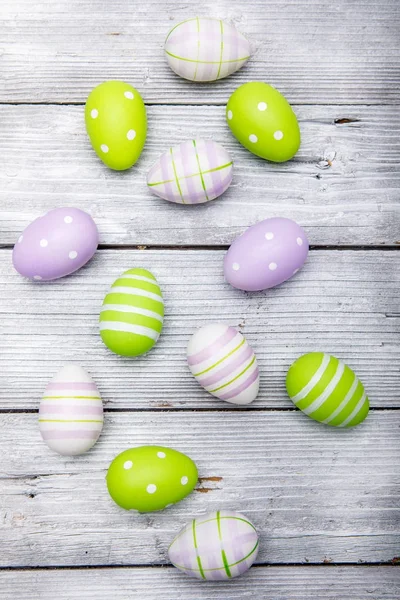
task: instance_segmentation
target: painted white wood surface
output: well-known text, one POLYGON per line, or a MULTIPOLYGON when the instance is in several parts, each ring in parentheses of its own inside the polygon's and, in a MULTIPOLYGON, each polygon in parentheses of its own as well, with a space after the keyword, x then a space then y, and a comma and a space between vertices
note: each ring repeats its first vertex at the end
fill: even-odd
POLYGON ((145 565, 167 563, 167 548, 175 535, 187 521, 199 515, 222 507, 245 513, 255 524, 261 535, 258 563, 388 562, 398 555, 400 529, 399 484, 399 443, 400 411, 372 411, 363 425, 353 430, 331 429, 295 412, 210 412, 206 411, 106 413, 104 429, 99 441, 91 451, 77 458, 60 457, 46 447, 39 434, 36 414, 0 414, 1 482, 2 488, 0 518, 3 533, 0 537, 0 566, 145 565), (117 453, 129 447, 148 443, 173 447, 189 455, 197 464, 201 481, 199 489, 172 508, 156 513, 140 514, 118 508, 108 495, 105 482, 106 469, 117 453))
POLYGON ((198 2, 71 0, 5 0, 0 6, 0 246, 10 246, 33 218, 55 206, 75 205, 91 212, 99 226, 102 243, 114 249, 99 251, 93 261, 74 276, 46 285, 32 285, 12 271, 10 248, 0 250, 0 596, 7 600, 60 598, 104 600, 261 598, 283 599, 398 600, 400 579, 399 553, 400 364, 398 282, 398 252, 373 250, 373 246, 399 244, 399 3, 395 0, 269 0, 198 2), (183 523, 197 514, 222 507, 245 511, 261 529, 262 543, 258 564, 247 576, 226 585, 202 585, 167 567, 166 546, 183 523), (221 249, 252 223, 275 214, 295 218, 307 229, 312 245, 369 246, 369 251, 312 251, 304 269, 291 281, 270 292, 250 295, 235 291, 223 282, 221 249), (111 503, 103 479, 110 460, 129 445, 157 442, 177 447, 197 460, 201 479, 197 490, 180 505, 158 514, 127 514, 111 503), (363 380, 374 408, 363 426, 348 432, 321 426, 294 410, 283 389, 286 369, 299 354, 316 349, 332 352, 347 361, 363 380), (35 410, 48 379, 66 362, 74 360, 87 368, 98 382, 106 407, 106 424, 99 443, 85 456, 68 460, 49 451, 39 437, 35 410), (108 352, 100 341, 97 326, 98 309, 109 285, 122 270, 138 262, 155 272, 165 294, 168 317, 163 336, 153 352, 138 360, 121 359, 108 352), (194 381, 185 364, 185 345, 192 330, 209 320, 226 320, 242 330, 256 351, 262 371, 260 398, 244 411, 210 398, 194 381), (227 148, 235 162, 235 183, 223 198, 192 211, 166 203, 146 193, 146 171, 167 146, 198 135, 213 137, 227 148), (128 173, 113 173, 101 165, 91 149, 84 130, 82 105, 93 86, 108 78, 126 79, 140 90, 149 106, 149 138, 139 163, 128 173), (224 121, 224 104, 240 82, 264 79, 285 93, 299 117, 303 142, 298 156, 286 165, 271 165, 251 155, 232 138, 224 121), (168 29, 196 13, 227 19, 250 37, 255 53, 248 65, 234 76, 212 85, 191 84, 176 77, 165 64, 162 47, 168 29), (127 246, 211 246, 214 250, 128 250, 127 246), (324 566, 329 563, 389 563, 381 566, 324 566), (43 570, 47 566, 70 566, 71 570, 43 570))
POLYGON ((240 83, 251 80, 267 80, 288 96, 289 101, 305 103, 389 103, 398 101, 398 88, 400 80, 400 54, 398 40, 399 4, 397 0, 337 0, 333 2, 326 0, 254 0, 248 2, 235 0, 168 2, 149 0, 145 3, 115 0, 111 3, 100 0, 45 0, 32 4, 31 0, 8 0, 1 3, 0 16, 2 20, 1 53, 2 78, 0 100, 15 102, 83 102, 92 88, 105 79, 126 79, 142 91, 146 102, 201 103, 225 103, 228 96, 240 83), (168 32, 176 23, 198 15, 222 18, 234 23, 252 42, 255 53, 248 65, 231 78, 209 85, 184 84, 168 67, 163 55, 163 43, 168 32))
POLYGON ((265 292, 248 294, 234 289, 223 280, 223 250, 101 250, 85 268, 70 277, 46 284, 24 280, 12 269, 11 250, 0 250, 0 304, 2 340, 6 340, 0 354, 0 408, 36 408, 47 382, 67 362, 75 361, 91 373, 98 385, 107 407, 146 408, 216 408, 233 409, 232 405, 214 398, 202 389, 189 372, 186 361, 186 345, 195 329, 208 322, 228 322, 242 331, 257 354, 261 375, 260 397, 251 406, 294 408, 285 391, 285 376, 290 364, 301 354, 311 351, 327 351, 343 359, 354 369, 366 387, 372 406, 381 407, 400 406, 400 321, 398 292, 400 276, 398 251, 311 251, 304 267, 296 276, 281 286, 265 292), (166 315, 163 332, 157 345, 147 356, 135 359, 121 358, 108 351, 100 339, 98 327, 99 310, 109 287, 124 270, 136 266, 147 268, 156 275, 164 295, 166 315))
POLYGON ((97 600, 101 598, 117 600, 142 600, 150 597, 150 591, 156 599, 171 600, 239 600, 251 598, 278 600, 373 600, 381 599, 396 600, 400 582, 400 569, 393 566, 385 567, 321 567, 283 567, 253 568, 246 576, 232 581, 226 586, 187 579, 171 568, 155 568, 149 569, 137 568, 91 570, 41 571, 12 571, 0 573, 0 582, 3 600, 31 600, 36 597, 45 600, 53 600, 55 596, 60 600, 97 600))
POLYGON ((397 107, 355 106, 296 106, 302 132, 302 146, 295 159, 285 164, 273 164, 256 157, 242 147, 232 136, 226 123, 224 107, 206 106, 165 106, 149 107, 149 131, 148 140, 139 162, 128 172, 113 172, 104 166, 91 148, 84 126, 83 106, 0 106, 0 151, 2 158, 0 169, 0 243, 13 244, 25 226, 38 216, 57 206, 75 205, 91 213, 99 227, 101 243, 119 245, 227 245, 248 226, 270 216, 285 216, 296 220, 305 227, 311 243, 319 245, 399 244, 400 148, 400 112, 397 107), (234 180, 229 190, 220 198, 200 206, 175 205, 158 198, 147 189, 146 176, 150 167, 168 147, 194 137, 212 138, 223 144, 234 160, 234 180))

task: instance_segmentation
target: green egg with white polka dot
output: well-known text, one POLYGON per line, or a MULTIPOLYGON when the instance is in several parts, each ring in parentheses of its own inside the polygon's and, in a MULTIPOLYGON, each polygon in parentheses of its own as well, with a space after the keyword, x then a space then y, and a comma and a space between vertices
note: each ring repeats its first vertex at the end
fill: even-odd
POLYGON ((164 303, 161 291, 156 279, 150 271, 142 268, 135 268, 126 271, 116 279, 106 295, 101 308, 99 323, 101 337, 105 345, 113 352, 122 356, 132 357, 144 354, 151 350, 158 340, 162 330, 164 315, 164 303))
POLYGON ((90 93, 85 106, 85 120, 87 132, 94 150, 105 165, 114 170, 126 170, 133 166, 139 158, 145 143, 147 130, 147 121, 145 105, 139 92, 129 84, 122 81, 106 81, 99 85, 90 93))
POLYGON ((273 87, 263 82, 250 82, 242 85, 231 95, 226 108, 226 116, 228 124, 233 134, 242 145, 254 154, 264 159, 274 162, 284 162, 293 158, 300 146, 300 130, 296 116, 287 100, 273 87))
POLYGON ((333 356, 322 352, 312 352, 301 356, 292 364, 287 374, 286 383, 287 392, 295 405, 307 415, 317 421, 332 426, 347 428, 353 427, 362 423, 369 413, 369 401, 363 385, 350 367, 340 360, 333 356))
POLYGON ((198 473, 195 463, 187 456, 180 452, 169 448, 158 446, 141 446, 126 450, 117 456, 112 462, 108 470, 106 480, 109 493, 116 504, 127 510, 135 510, 141 512, 149 512, 161 510, 180 501, 193 491, 198 479, 198 473))

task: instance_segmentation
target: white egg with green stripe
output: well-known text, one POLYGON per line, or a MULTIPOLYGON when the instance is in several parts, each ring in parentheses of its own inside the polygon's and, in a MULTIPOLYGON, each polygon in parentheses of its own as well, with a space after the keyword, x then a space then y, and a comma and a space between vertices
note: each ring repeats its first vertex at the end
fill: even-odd
POLYGON ((287 374, 286 383, 287 392, 294 404, 308 416, 315 420, 328 425, 345 428, 357 426, 367 417, 369 409, 369 401, 363 385, 351 368, 335 357, 321 352, 313 352, 301 356, 292 364, 287 374))
POLYGON ((178 75, 191 81, 204 82, 215 81, 228 76, 240 69, 249 60, 251 53, 250 42, 232 25, 219 19, 204 17, 194 17, 177 24, 171 30, 166 39, 164 48, 167 61, 172 70, 178 75))
POLYGON ((91 449, 99 438, 103 425, 103 407, 102 400, 96 385, 88 373, 80 366, 73 364, 68 364, 61 369, 48 384, 39 406, 39 429, 44 441, 50 449, 64 456, 73 456, 82 454, 91 449))
POLYGON ((173 540, 168 551, 169 558, 174 566, 188 575, 202 580, 225 581, 242 575, 250 568, 256 559, 259 548, 259 541, 258 534, 254 525, 247 517, 240 513, 226 510, 220 510, 199 517, 188 523, 173 540))
POLYGON ((231 403, 244 405, 252 402, 257 396, 259 389, 259 371, 255 354, 243 335, 234 328, 226 324, 220 323, 211 323, 200 328, 194 333, 189 342, 187 350, 187 359, 189 368, 196 379, 204 389, 217 398, 231 403))
POLYGON ((148 270, 141 268, 135 268, 126 271, 114 282, 104 300, 100 315, 100 334, 105 345, 116 354, 124 356, 137 356, 150 351, 157 341, 162 330, 164 314, 164 303, 161 291, 156 279, 148 270))

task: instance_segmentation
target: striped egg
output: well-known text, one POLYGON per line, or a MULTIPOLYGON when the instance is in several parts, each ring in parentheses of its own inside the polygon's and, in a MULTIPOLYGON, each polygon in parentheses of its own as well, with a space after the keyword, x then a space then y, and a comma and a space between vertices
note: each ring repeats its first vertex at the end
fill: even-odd
POLYGON ((207 202, 216 198, 226 191, 232 180, 233 162, 224 148, 212 140, 199 140, 187 140, 177 146, 168 148, 151 168, 147 177, 147 185, 156 195, 171 202, 183 204, 198 204, 207 202))
POLYGON ((218 398, 234 404, 249 404, 257 397, 259 386, 259 373, 256 356, 242 334, 232 327, 221 323, 205 325, 195 332, 189 342, 187 350, 187 358, 189 367, 193 375, 204 389, 218 398))
POLYGON ((161 292, 156 279, 147 269, 135 268, 126 271, 114 282, 102 305, 100 316, 100 334, 105 345, 116 354, 124 356, 137 356, 148 352, 156 343, 162 330, 164 313, 164 303, 161 292))
POLYGON ((242 575, 251 567, 257 556, 259 548, 259 541, 257 532, 251 521, 241 513, 222 510, 207 514, 188 523, 175 538, 171 544, 168 551, 169 558, 173 565, 188 575, 199 579, 216 581, 227 580, 242 575))
POLYGON ((39 407, 39 428, 43 439, 49 448, 63 455, 70 456, 82 454, 87 451, 95 444, 99 437, 103 426, 103 407, 101 398, 96 385, 86 371, 79 366, 72 364, 63 367, 47 386, 39 407))
POLYGON ((233 26, 219 19, 201 17, 195 17, 177 24, 169 33, 165 42, 165 52, 167 61, 172 70, 178 75, 191 81, 204 82, 215 81, 226 77, 240 69, 250 58, 251 52, 249 41, 233 26))
POLYGON ((358 425, 367 417, 369 409, 369 401, 362 384, 352 370, 340 360, 331 355, 320 352, 314 352, 300 356, 291 366, 286 377, 286 388, 291 399, 297 407, 314 420, 336 427, 352 427, 358 425))

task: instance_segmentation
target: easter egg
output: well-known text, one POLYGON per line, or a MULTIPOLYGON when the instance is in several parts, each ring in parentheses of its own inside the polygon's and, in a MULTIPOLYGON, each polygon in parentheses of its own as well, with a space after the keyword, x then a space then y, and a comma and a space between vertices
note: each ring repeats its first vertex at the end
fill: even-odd
POLYGON ((189 140, 167 150, 150 169, 147 178, 147 186, 158 196, 172 202, 184 204, 197 204, 207 202, 221 195, 229 186, 232 180, 233 163, 230 157, 223 147, 211 140, 189 140))
POLYGON ((66 207, 54 209, 34 221, 23 231, 14 247, 12 258, 15 269, 23 276, 35 280, 52 280, 68 275, 79 269, 91 259, 97 249, 98 241, 98 231, 96 225, 90 215, 77 208, 66 207))
POLYGON ((140 512, 149 512, 161 510, 180 501, 192 492, 197 482, 198 475, 195 463, 186 455, 170 448, 158 446, 143 446, 129 449, 119 454, 112 462, 107 473, 106 480, 109 493, 116 504, 127 510, 136 510, 140 512))
POLYGON ((232 327, 221 323, 213 323, 202 327, 195 332, 189 342, 187 350, 187 359, 190 370, 196 379, 204 389, 216 397, 234 404, 249 404, 256 398, 259 388, 259 373, 256 356, 242 334, 232 327))
POLYGON ((250 227, 232 243, 224 259, 224 273, 226 281, 236 288, 247 291, 258 291, 270 288, 280 284, 296 274, 303 265, 308 255, 309 244, 304 230, 294 221, 284 218, 269 218, 250 227))
POLYGON ((114 353, 124 356, 137 356, 148 352, 156 343, 162 330, 164 313, 164 304, 161 292, 156 279, 147 269, 135 268, 126 271, 115 281, 105 298, 100 312, 100 334, 105 345, 114 353))
POLYGON ((196 17, 177 24, 168 34, 165 44, 165 52, 167 61, 172 70, 178 75, 188 80, 200 82, 209 82, 224 78, 240 69, 250 57, 251 53, 249 41, 231 25, 219 19, 200 17, 196 17))
POLYGON ((90 93, 85 106, 85 120, 87 132, 94 150, 105 165, 114 170, 126 170, 136 163, 142 151, 146 139, 147 125, 146 109, 140 93, 132 86, 122 81, 106 81, 99 85, 90 93))
POLYGON ((231 511, 222 510, 204 515, 188 523, 175 538, 169 548, 168 553, 171 563, 180 570, 190 576, 205 580, 221 581, 240 576, 250 568, 256 559, 259 548, 259 541, 257 531, 249 519, 240 513, 231 511))
POLYGON ((254 154, 264 159, 275 162, 284 162, 292 159, 300 147, 300 132, 297 119, 289 103, 274 87, 262 82, 249 82, 238 87, 229 99, 226 109, 227 122, 233 134, 244 147, 254 154))
POLYGON ((79 366, 72 364, 63 367, 47 386, 39 407, 39 428, 43 439, 49 448, 62 455, 70 456, 82 454, 90 449, 95 444, 99 437, 103 426, 103 407, 101 398, 96 385, 86 371, 79 366))
POLYGON ((295 405, 307 415, 319 422, 338 427, 352 427, 361 423, 368 416, 369 406, 369 401, 362 384, 352 370, 340 360, 328 354, 320 352, 312 352, 301 356, 292 364, 287 374, 286 383, 287 392, 295 405))

